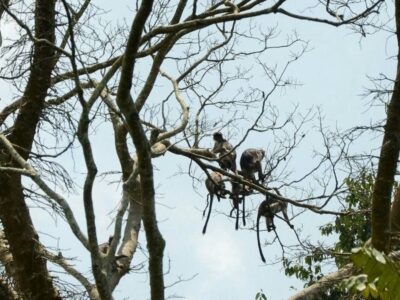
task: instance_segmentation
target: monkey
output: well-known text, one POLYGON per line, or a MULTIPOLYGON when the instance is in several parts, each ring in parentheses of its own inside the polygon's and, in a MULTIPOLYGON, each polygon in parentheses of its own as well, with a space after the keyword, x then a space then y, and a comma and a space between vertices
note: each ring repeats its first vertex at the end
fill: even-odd
POLYGON ((110 248, 111 243, 113 239, 113 236, 111 235, 106 243, 101 244, 98 246, 99 250, 99 252, 104 253, 102 254, 107 254, 110 248))
MULTIPOLYGON (((126 268, 123 262, 124 259, 128 259, 129 258, 128 256, 123 254, 119 254, 119 255, 114 256, 114 260, 112 262, 112 266, 115 270, 119 269, 120 270, 124 268, 126 268)), ((106 243, 101 244, 98 246, 99 250, 99 252, 105 255, 106 255, 109 253, 111 244, 114 238, 112 235, 111 235, 106 243)))
MULTIPOLYGON (((284 219, 293 230, 294 226, 290 222, 287 213, 287 203, 279 200, 273 196, 267 193, 265 200, 259 205, 257 217, 257 225, 256 229, 257 233, 257 239, 259 252, 262 260, 265 264, 266 261, 262 251, 261 246, 259 234, 259 225, 260 219, 263 215, 266 219, 266 224, 268 233, 269 232, 276 229, 273 220, 274 216, 279 212, 282 212, 284 219)), ((280 193, 276 190, 277 194, 280 195, 280 193)))
POLYGON ((247 190, 245 190, 241 184, 233 180, 231 180, 231 184, 232 188, 230 198, 232 199, 233 207, 231 211, 230 212, 230 216, 232 216, 234 210, 236 210, 236 217, 235 230, 238 230, 239 224, 239 209, 240 211, 239 205, 242 204, 242 218, 243 226, 246 226, 245 213, 245 195, 248 195, 247 190))
POLYGON ((228 169, 232 171, 234 173, 236 173, 236 153, 233 149, 233 147, 223 136, 221 132, 216 132, 213 134, 213 138, 215 142, 214 146, 211 152, 215 154, 218 154, 219 161, 218 162, 221 168, 225 170, 228 169))
POLYGON ((258 179, 261 184, 265 180, 266 174, 264 175, 262 171, 262 167, 261 162, 265 155, 265 151, 261 149, 255 149, 251 148, 245 150, 242 154, 240 160, 241 174, 245 179, 249 179, 255 183, 257 183, 254 173, 258 172, 258 179))
POLYGON ((225 185, 222 174, 218 172, 212 172, 209 177, 205 180, 205 184, 208 191, 207 200, 207 205, 204 211, 203 216, 208 206, 208 200, 210 201, 208 214, 207 215, 206 221, 204 225, 202 233, 205 234, 208 223, 210 216, 211 213, 214 196, 214 194, 217 198, 218 202, 220 202, 220 199, 225 197, 227 193, 226 188, 225 190, 225 185))

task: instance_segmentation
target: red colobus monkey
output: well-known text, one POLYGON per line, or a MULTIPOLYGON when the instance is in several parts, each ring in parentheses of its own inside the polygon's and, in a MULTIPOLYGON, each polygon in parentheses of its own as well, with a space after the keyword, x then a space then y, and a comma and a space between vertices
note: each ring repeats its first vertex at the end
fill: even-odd
POLYGON ((214 196, 214 194, 217 198, 219 202, 221 198, 225 198, 225 196, 227 192, 225 188, 225 185, 222 174, 218 172, 212 172, 209 177, 205 180, 205 184, 208 191, 207 200, 207 205, 205 209, 206 211, 208 204, 208 200, 210 201, 209 206, 209 210, 207 216, 206 221, 204 225, 202 233, 205 234, 210 216, 211 213, 214 196))
POLYGON ((98 246, 99 250, 99 252, 104 253, 102 254, 107 254, 110 248, 111 243, 113 239, 113 236, 111 235, 106 243, 101 244, 98 246))
POLYGON ((271 195, 267 194, 265 200, 259 205, 257 217, 257 239, 259 251, 261 258, 264 263, 266 262, 261 247, 260 239, 259 234, 259 228, 260 218, 263 216, 266 220, 267 231, 269 232, 276 229, 273 219, 277 213, 282 212, 284 219, 293 230, 294 226, 290 222, 287 213, 287 203, 280 200, 271 195))
POLYGON ((238 230, 239 224, 239 216, 240 210, 239 205, 242 204, 242 216, 243 226, 247 225, 246 224, 245 215, 245 197, 248 193, 247 192, 243 187, 243 185, 239 183, 232 180, 231 181, 232 189, 230 199, 231 197, 233 203, 233 207, 230 213, 230 217, 236 209, 236 218, 235 229, 238 230))
POLYGON ((233 147, 223 136, 221 132, 215 132, 213 136, 213 138, 215 142, 213 149, 211 150, 213 154, 218 154, 219 161, 218 161, 221 168, 225 170, 228 169, 235 173, 237 168, 236 167, 236 153, 233 149, 233 147))
POLYGON ((245 150, 242 154, 240 160, 241 174, 245 179, 249 179, 256 183, 256 181, 254 173, 258 173, 258 180, 262 183, 267 175, 263 175, 261 162, 265 155, 265 151, 260 149, 255 149, 251 148, 245 150))

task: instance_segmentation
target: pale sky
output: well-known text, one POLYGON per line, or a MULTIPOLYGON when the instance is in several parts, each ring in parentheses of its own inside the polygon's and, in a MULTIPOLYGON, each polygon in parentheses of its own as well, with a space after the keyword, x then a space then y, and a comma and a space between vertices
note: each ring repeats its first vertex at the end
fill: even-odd
MULTIPOLYGON (((193 190, 191 179, 184 175, 175 175, 179 166, 186 169, 188 160, 168 154, 163 158, 155 161, 155 176, 157 191, 157 213, 160 230, 166 240, 165 259, 165 270, 170 269, 164 280, 168 286, 180 278, 186 279, 198 274, 192 279, 167 289, 166 296, 178 295, 188 300, 253 299, 258 291, 263 290, 269 300, 285 299, 295 291, 291 288, 301 289, 304 283, 293 278, 286 277, 281 264, 263 265, 259 256, 255 232, 248 229, 255 219, 248 219, 247 229, 234 231, 234 221, 220 213, 228 214, 231 208, 228 202, 214 204, 214 210, 211 216, 206 235, 200 234, 203 226, 202 211, 205 205, 206 191, 204 185, 199 188, 198 193, 193 190)), ((367 110, 367 101, 360 96, 370 84, 367 75, 375 77, 382 73, 393 79, 396 63, 391 57, 396 52, 395 41, 386 31, 364 38, 354 34, 344 27, 336 28, 327 25, 296 21, 280 16, 270 16, 256 19, 260 23, 264 21, 277 25, 282 37, 294 30, 305 40, 309 40, 311 50, 290 67, 288 74, 302 84, 294 89, 288 88, 285 93, 279 92, 273 95, 271 100, 284 115, 297 103, 301 112, 311 107, 322 107, 326 126, 344 128, 380 119, 383 114, 382 108, 375 110, 367 110)), ((52 236, 40 235, 43 242, 66 250, 65 256, 80 256, 76 264, 81 271, 88 273, 90 266, 87 254, 82 258, 83 248, 78 246, 73 236, 65 227, 60 219, 56 221, 40 210, 32 210, 33 219, 39 230, 52 236)), ((111 231, 111 213, 120 199, 120 187, 97 180, 94 195, 99 239, 106 241, 111 231)), ((145 274, 132 274, 124 277, 114 293, 116 299, 147 299, 149 294, 149 277, 145 274)), ((92 138, 100 172, 115 169, 116 163, 110 128, 102 128, 100 133, 92 138)), ((292 221, 302 238, 310 237, 314 240, 320 240, 318 227, 334 219, 329 216, 321 216, 307 211, 292 221)), ((307 169, 313 160, 312 147, 320 144, 320 140, 314 140, 315 135, 310 134, 310 139, 303 143, 292 162, 292 168, 297 172, 307 169)), ((75 164, 71 164, 71 156, 64 156, 64 161, 77 180, 81 180, 84 169, 81 158, 75 156, 75 164)), ((260 140, 260 136, 250 135, 248 140, 238 149, 238 153, 249 147, 272 147, 273 141, 260 140)), ((295 243, 294 233, 281 221, 277 220, 277 230, 283 242, 288 244, 295 243)), ((81 194, 69 196, 70 204, 84 228, 81 194)), ((115 8, 108 3, 111 19, 116 22, 121 21, 121 16, 126 16, 129 24, 131 19, 125 5, 115 8)), ((265 258, 270 262, 281 256, 280 246, 276 244, 263 247, 265 258)), ((10 95, 0 80, 0 109, 10 95)), ((380 144, 378 139, 368 143, 360 144, 359 149, 370 149, 380 144)), ((12 28, 2 25, 2 32, 5 39, 13 33, 12 28)), ((272 241, 273 233, 261 232, 262 240, 272 241)), ((146 258, 138 252, 132 264, 143 262, 146 258)), ((263 199, 259 194, 251 197, 254 206, 263 199)), ((141 246, 145 248, 144 231, 140 236, 141 246)), ((93 1, 103 8, 105 1, 93 1)), ((213 146, 210 138, 208 147, 213 146)))

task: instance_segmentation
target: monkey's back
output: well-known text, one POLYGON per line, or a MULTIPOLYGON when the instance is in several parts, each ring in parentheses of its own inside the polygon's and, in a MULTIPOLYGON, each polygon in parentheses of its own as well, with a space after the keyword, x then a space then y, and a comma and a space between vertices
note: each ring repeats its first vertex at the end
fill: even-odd
POLYGON ((256 160, 254 153, 258 153, 256 152, 259 150, 251 148, 246 150, 242 153, 240 160, 240 165, 242 170, 245 170, 249 168, 249 167, 251 168, 255 166, 256 160))

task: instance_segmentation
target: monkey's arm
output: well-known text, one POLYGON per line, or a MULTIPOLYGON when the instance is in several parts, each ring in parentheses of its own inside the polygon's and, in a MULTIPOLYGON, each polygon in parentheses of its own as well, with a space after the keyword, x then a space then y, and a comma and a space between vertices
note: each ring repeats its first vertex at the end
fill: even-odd
POLYGON ((284 217, 284 219, 290 227, 291 228, 293 229, 294 227, 290 222, 289 218, 287 214, 287 205, 283 205, 285 206, 282 209, 282 213, 284 217))
POLYGON ((212 153, 216 154, 220 153, 223 149, 222 144, 218 142, 215 142, 214 146, 211 150, 212 153))
POLYGON ((257 161, 256 163, 256 167, 258 174, 258 178, 260 182, 263 182, 265 177, 263 173, 262 168, 261 161, 257 161))

